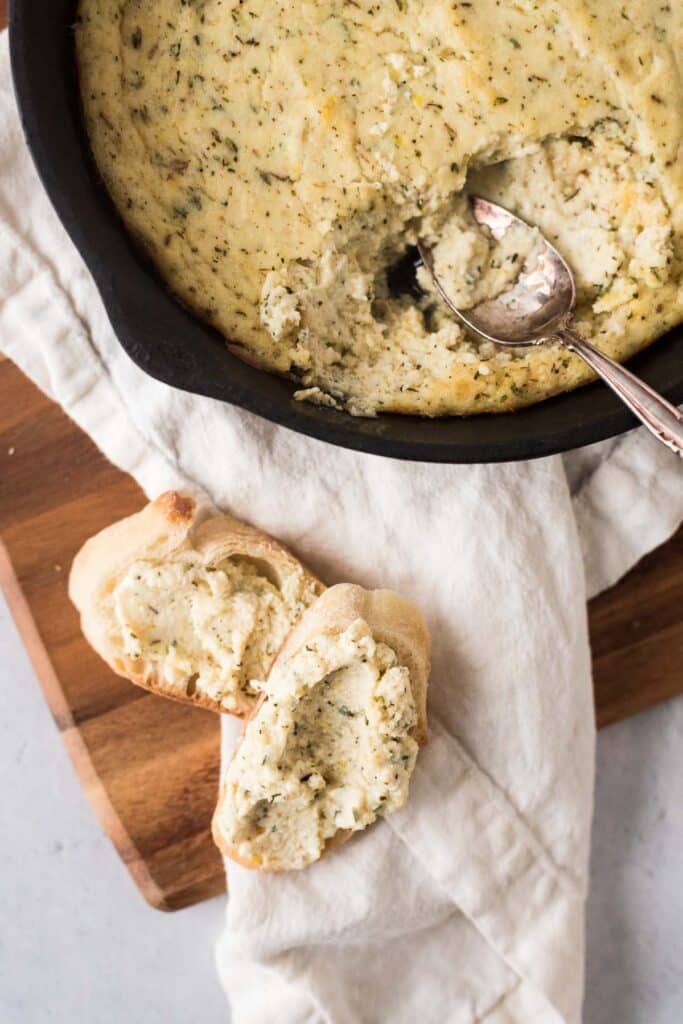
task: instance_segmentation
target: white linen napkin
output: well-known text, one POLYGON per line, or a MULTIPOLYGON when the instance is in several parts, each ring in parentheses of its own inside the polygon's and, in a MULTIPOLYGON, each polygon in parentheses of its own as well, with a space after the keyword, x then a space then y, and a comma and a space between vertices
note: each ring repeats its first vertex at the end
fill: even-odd
MULTIPOLYGON (((0 347, 87 432, 114 463, 132 474, 150 497, 169 487, 198 487, 231 512, 270 531, 290 545, 327 581, 349 580, 397 589, 421 604, 432 631, 434 660, 430 696, 430 740, 420 754, 407 806, 304 872, 262 877, 230 864, 227 926, 218 950, 218 967, 231 1000, 234 1024, 399 1024, 579 1022, 583 981, 583 924, 593 779, 594 727, 585 602, 673 531, 683 516, 683 478, 678 461, 641 430, 567 457, 522 464, 462 467, 405 463, 333 448, 214 401, 177 392, 143 375, 118 346, 87 270, 50 209, 24 147, 10 85, 6 36, 0 36, 0 347)), ((224 728, 226 756, 234 741, 234 722, 224 728)))

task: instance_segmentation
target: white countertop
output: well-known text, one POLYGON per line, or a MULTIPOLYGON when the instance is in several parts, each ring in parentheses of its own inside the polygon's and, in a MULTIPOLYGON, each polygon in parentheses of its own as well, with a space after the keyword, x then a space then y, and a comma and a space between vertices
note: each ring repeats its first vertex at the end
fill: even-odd
POLYGON ((225 1024, 229 1019, 227 1004, 215 972, 213 948, 223 920, 223 897, 171 914, 152 910, 141 897, 95 817, 81 788, 0 594, 0 659, 4 705, 0 727, 0 774, 5 781, 0 808, 0 1024, 193 1024, 225 1024))
MULTIPOLYGON (((151 910, 140 896, 93 815, 77 781, 6 608, 0 596, 0 650, 4 703, 0 733, 0 768, 4 782, 0 814, 0 1021, 4 1024, 123 1024, 174 1024, 227 1022, 230 1015, 213 966, 213 945, 222 923, 222 898, 170 915, 151 910)), ((588 911, 588 952, 585 1024, 681 1024, 683 1011, 683 703, 680 699, 600 733, 591 893, 588 911)))

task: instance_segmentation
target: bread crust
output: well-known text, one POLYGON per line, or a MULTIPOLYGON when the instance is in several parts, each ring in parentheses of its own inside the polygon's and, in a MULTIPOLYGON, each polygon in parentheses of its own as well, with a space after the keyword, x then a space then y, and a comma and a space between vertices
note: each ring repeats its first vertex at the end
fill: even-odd
POLYGON ((81 628, 88 642, 118 675, 151 692, 180 702, 239 717, 247 712, 230 711, 217 700, 197 690, 189 693, 159 677, 154 667, 144 659, 132 659, 121 655, 112 644, 109 635, 109 620, 104 611, 104 602, 128 567, 138 559, 163 560, 183 551, 193 551, 205 565, 237 555, 258 561, 265 574, 279 584, 292 574, 301 574, 317 594, 324 590, 324 585, 311 573, 280 543, 262 531, 218 510, 208 502, 203 502, 188 494, 169 490, 136 513, 114 523, 86 541, 75 557, 70 572, 68 593, 80 614, 81 628))
MULTIPOLYGON (((281 667, 308 643, 322 634, 339 635, 360 618, 367 623, 375 640, 385 644, 395 651, 399 662, 409 668, 411 687, 418 720, 412 734, 420 746, 427 742, 427 692, 431 663, 431 640, 425 620, 417 606, 398 593, 387 589, 367 590, 358 585, 343 583, 328 588, 307 611, 289 634, 271 668, 271 673, 281 667)), ((247 869, 271 873, 281 873, 291 869, 274 866, 266 867, 240 856, 221 831, 221 814, 228 795, 224 783, 212 821, 212 833, 215 844, 224 855, 247 869)), ((268 695, 264 692, 248 716, 244 718, 242 728, 232 755, 234 759, 250 722, 258 713, 268 695)), ((321 857, 354 836, 354 830, 341 830, 326 842, 321 857)))

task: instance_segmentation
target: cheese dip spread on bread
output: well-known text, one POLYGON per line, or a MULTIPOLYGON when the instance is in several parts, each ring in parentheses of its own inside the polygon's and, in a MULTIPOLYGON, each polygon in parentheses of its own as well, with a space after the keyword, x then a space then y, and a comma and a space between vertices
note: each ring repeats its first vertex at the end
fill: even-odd
POLYGON ((324 635, 310 641, 285 669, 275 669, 268 681, 268 698, 250 722, 225 778, 228 798, 223 801, 218 830, 235 857, 243 863, 263 869, 298 869, 321 857, 327 843, 342 830, 358 831, 404 805, 419 746, 411 734, 417 721, 408 668, 397 663, 396 654, 387 645, 375 643, 366 624, 359 620, 338 636, 324 635))
POLYGON ((263 678, 291 627, 313 596, 305 580, 294 576, 283 589, 275 585, 249 559, 226 558, 217 565, 203 565, 192 554, 164 563, 140 559, 131 564, 112 590, 112 631, 122 644, 124 656, 133 662, 143 660, 156 668, 162 679, 173 686, 193 677, 195 688, 229 712, 244 713, 253 704, 257 690, 254 684, 263 678))
POLYGON ((464 189, 492 198, 538 227, 568 260, 578 280, 578 328, 611 356, 624 360, 683 318, 683 164, 680 153, 683 118, 683 1, 624 0, 477 0, 473 4, 426 0, 80 0, 76 39, 86 125, 98 168, 129 230, 143 243, 173 292, 219 330, 242 357, 298 381, 301 396, 366 415, 381 411, 440 415, 510 410, 575 386, 590 377, 582 361, 555 345, 510 351, 469 336, 432 294, 421 301, 391 293, 386 272, 420 236, 454 246, 442 259, 473 290, 490 262, 461 195, 464 189))

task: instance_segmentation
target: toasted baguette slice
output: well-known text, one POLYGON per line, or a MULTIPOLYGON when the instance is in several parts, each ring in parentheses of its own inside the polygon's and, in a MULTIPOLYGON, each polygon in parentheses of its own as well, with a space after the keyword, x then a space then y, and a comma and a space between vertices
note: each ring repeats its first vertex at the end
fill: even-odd
POLYGON ((229 766, 213 823, 213 836, 221 851, 247 868, 273 872, 301 868, 319 859, 326 850, 404 804, 419 745, 426 739, 426 695, 429 670, 429 636, 422 615, 409 601, 388 590, 367 591, 355 585, 341 584, 328 589, 306 613, 286 641, 270 673, 261 702, 245 724, 242 739, 229 766))
POLYGON ((324 588, 285 548, 265 534, 186 495, 168 491, 134 515, 113 524, 86 542, 73 561, 68 593, 80 613, 82 630, 92 646, 118 674, 158 694, 218 711, 243 716, 249 713, 259 698, 258 680, 264 680, 285 638, 304 611, 324 588))

